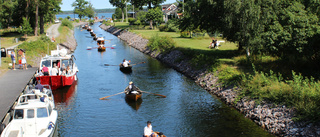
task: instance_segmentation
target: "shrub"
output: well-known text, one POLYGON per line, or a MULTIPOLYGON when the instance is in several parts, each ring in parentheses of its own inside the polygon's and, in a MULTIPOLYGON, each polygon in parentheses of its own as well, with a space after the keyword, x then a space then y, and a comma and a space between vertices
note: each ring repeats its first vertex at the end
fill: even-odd
POLYGON ((128 21, 130 25, 134 25, 134 22, 137 20, 133 18, 128 18, 128 21))
POLYGON ((94 24, 94 20, 92 19, 90 19, 89 22, 90 24, 94 24))
POLYGON ((60 21, 64 19, 61 17, 59 17, 58 20, 60 20, 60 21))
POLYGON ((71 29, 73 28, 73 26, 72 22, 67 19, 63 19, 61 25, 64 26, 65 26, 71 29))
POLYGON ((81 21, 78 19, 74 20, 78 23, 81 21))
POLYGON ((167 52, 173 49, 174 47, 175 49, 175 43, 173 39, 167 36, 162 36, 154 35, 156 36, 152 36, 149 40, 148 44, 147 48, 148 47, 153 51, 158 50, 156 51, 163 52, 167 52))
POLYGON ((320 82, 316 81, 312 78, 306 78, 300 75, 296 75, 293 71, 292 74, 293 80, 284 80, 280 74, 276 75, 271 70, 269 74, 261 72, 260 73, 256 72, 254 75, 243 75, 241 81, 240 85, 242 89, 241 94, 243 96, 247 96, 253 99, 260 101, 264 100, 273 102, 277 104, 281 104, 293 107, 297 110, 297 114, 294 120, 301 120, 313 122, 320 122, 320 112, 318 111, 320 108, 320 82))
POLYGON ((185 38, 190 37, 190 32, 188 31, 182 31, 184 32, 180 32, 180 37, 185 38))
POLYGON ((157 28, 159 28, 159 31, 164 32, 162 31, 167 31, 167 26, 165 25, 161 25, 157 28))
POLYGON ((134 23, 134 25, 141 25, 141 21, 140 20, 136 20, 134 23))

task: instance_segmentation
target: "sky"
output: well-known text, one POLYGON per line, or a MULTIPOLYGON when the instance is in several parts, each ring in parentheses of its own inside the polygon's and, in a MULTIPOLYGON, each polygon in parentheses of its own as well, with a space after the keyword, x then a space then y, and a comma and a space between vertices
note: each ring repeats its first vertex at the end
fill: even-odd
MULTIPOLYGON (((112 6, 109 2, 109 0, 86 0, 92 3, 94 8, 97 9, 113 8, 116 8, 112 6)), ((62 0, 61 10, 64 11, 69 11, 75 9, 71 6, 72 4, 72 3, 76 0, 62 0)), ((165 0, 167 1, 162 4, 164 4, 173 3, 177 1, 175 0, 165 0)))

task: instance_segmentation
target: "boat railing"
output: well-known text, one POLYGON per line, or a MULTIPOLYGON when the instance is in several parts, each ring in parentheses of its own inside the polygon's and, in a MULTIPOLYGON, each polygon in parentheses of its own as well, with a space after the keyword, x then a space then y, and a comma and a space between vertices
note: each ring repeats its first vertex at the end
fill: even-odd
POLYGON ((36 92, 32 94, 33 93, 24 94, 20 96, 18 100, 17 105, 21 105, 28 104, 30 102, 37 101, 35 100, 40 100, 41 96, 42 97, 48 98, 47 99, 43 101, 47 103, 48 101, 48 99, 50 99, 48 95, 40 92, 40 90, 33 90, 36 92))

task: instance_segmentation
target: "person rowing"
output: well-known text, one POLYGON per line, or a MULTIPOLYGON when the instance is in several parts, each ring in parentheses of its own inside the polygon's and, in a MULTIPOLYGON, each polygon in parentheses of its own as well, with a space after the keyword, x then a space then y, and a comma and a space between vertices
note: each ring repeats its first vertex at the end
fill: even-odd
POLYGON ((125 90, 126 94, 140 94, 140 92, 139 88, 138 88, 134 85, 132 81, 130 81, 128 86, 125 90))
POLYGON ((122 66, 124 67, 128 67, 130 64, 129 65, 130 61, 125 60, 127 59, 123 59, 122 66))
POLYGON ((147 125, 144 129, 144 135, 142 136, 147 137, 158 137, 158 135, 155 131, 154 133, 152 129, 151 121, 147 121, 147 125))

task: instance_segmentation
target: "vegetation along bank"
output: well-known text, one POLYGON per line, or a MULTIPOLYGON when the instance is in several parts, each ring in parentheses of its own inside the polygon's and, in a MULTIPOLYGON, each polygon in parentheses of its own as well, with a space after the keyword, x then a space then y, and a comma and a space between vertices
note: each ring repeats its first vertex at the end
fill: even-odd
MULTIPOLYGON (((166 50, 153 48, 148 45, 149 40, 143 38, 139 35, 110 26, 102 25, 99 27, 117 36, 128 43, 128 45, 133 47, 144 53, 145 53, 161 61, 189 77, 195 80, 195 82, 212 94, 215 95, 228 105, 235 108, 266 130, 271 133, 280 136, 320 136, 320 129, 317 124, 296 120, 297 112, 295 108, 280 104, 275 105, 275 103, 253 99, 242 94, 243 89, 239 88, 241 86, 235 86, 235 84, 226 84, 222 82, 223 77, 219 77, 219 73, 227 73, 228 69, 216 71, 212 71, 204 67, 200 68, 195 67, 192 61, 185 52, 178 49, 166 50)), ((294 80, 302 79, 300 75, 294 75, 298 78, 294 80)))

